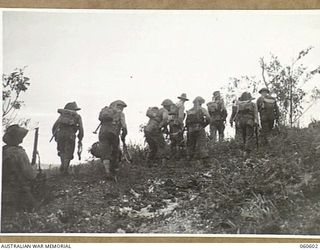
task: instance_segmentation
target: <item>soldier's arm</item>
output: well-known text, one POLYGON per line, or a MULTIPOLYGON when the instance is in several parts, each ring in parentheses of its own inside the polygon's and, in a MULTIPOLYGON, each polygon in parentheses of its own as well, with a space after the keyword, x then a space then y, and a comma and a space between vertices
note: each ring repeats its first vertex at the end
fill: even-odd
POLYGON ((57 119, 52 128, 52 134, 54 135, 58 127, 58 121, 57 119))
POLYGON ((230 119, 229 123, 230 122, 231 124, 233 122, 237 112, 237 106, 232 106, 232 113, 230 119))
POLYGON ((254 112, 254 120, 255 124, 259 124, 259 123, 258 108, 256 104, 254 103, 253 102, 254 112))
POLYGON ((209 113, 205 108, 201 108, 204 116, 205 118, 205 125, 206 127, 209 123, 210 124, 211 117, 210 117, 209 113))
POLYGON ((178 112, 178 116, 179 122, 183 123, 185 115, 184 112, 184 106, 180 106, 178 112))
POLYGON ((124 113, 121 113, 120 120, 121 128, 123 129, 127 129, 127 126, 124 113))
POLYGON ((11 169, 13 170, 15 175, 19 181, 19 185, 23 186, 24 185, 28 184, 29 183, 24 183, 27 179, 27 181, 31 181, 35 178, 36 174, 36 172, 32 167, 30 163, 30 161, 24 149, 22 148, 17 149, 19 150, 16 155, 12 160, 11 158, 11 166, 15 166, 11 169))
POLYGON ((82 141, 84 134, 84 132, 82 120, 81 116, 79 114, 78 121, 78 131, 79 129, 78 136, 78 140, 81 141, 82 141))
POLYGON ((162 113, 162 120, 159 125, 160 128, 165 127, 166 127, 168 123, 168 119, 169 117, 168 112, 164 110, 162 113))
POLYGON ((279 107, 276 101, 275 103, 275 111, 274 109, 275 114, 275 118, 277 122, 279 122, 280 114, 279 109, 279 107))
POLYGON ((257 111, 260 112, 261 112, 263 105, 262 106, 263 102, 263 98, 261 97, 260 96, 257 100, 256 105, 257 107, 257 111))
POLYGON ((226 121, 227 116, 228 114, 226 109, 225 107, 222 111, 222 116, 224 121, 226 121))
POLYGON ((125 122, 125 117, 124 113, 121 113, 120 120, 121 128, 122 130, 121 139, 124 140, 128 132, 127 129, 126 120, 125 122))

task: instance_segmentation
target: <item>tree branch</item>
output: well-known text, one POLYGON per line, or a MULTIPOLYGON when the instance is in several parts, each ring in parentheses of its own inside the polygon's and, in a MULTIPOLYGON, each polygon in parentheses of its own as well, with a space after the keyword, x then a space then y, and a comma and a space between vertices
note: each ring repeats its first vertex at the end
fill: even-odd
POLYGON ((260 63, 262 70, 262 78, 264 83, 267 88, 268 88, 268 84, 265 77, 265 64, 263 58, 260 59, 260 63))
POLYGON ((10 99, 7 107, 6 113, 3 114, 3 116, 4 116, 11 112, 11 111, 14 107, 15 102, 18 100, 19 95, 18 93, 14 101, 12 102, 10 107, 9 108, 9 104, 11 100, 10 99))

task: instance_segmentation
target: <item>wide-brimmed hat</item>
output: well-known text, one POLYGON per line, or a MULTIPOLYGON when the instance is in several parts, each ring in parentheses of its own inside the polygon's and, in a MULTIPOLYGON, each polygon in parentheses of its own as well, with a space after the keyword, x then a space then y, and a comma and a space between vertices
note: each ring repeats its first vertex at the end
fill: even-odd
POLYGON ((170 99, 166 99, 160 104, 163 106, 169 106, 174 104, 170 99))
POLYGON ((189 101, 189 100, 186 95, 186 93, 182 93, 180 97, 179 95, 177 98, 182 100, 189 101))
POLYGON ((203 99, 201 96, 197 96, 193 101, 194 104, 197 103, 201 105, 201 104, 205 103, 204 97, 203 99))
POLYGON ((18 124, 13 124, 15 125, 12 125, 7 128, 3 137, 3 141, 7 144, 12 145, 16 145, 20 144, 23 140, 23 138, 27 135, 28 131, 28 130, 24 128, 19 126, 18 124))
POLYGON ((66 104, 64 108, 65 109, 77 111, 82 109, 78 107, 76 102, 70 102, 66 104))
POLYGON ((256 99, 251 96, 251 93, 247 92, 243 92, 239 99, 239 101, 246 101, 256 99))
POLYGON ((119 106, 123 107, 127 107, 127 105, 124 101, 120 100, 115 100, 117 101, 113 101, 112 104, 111 102, 109 106, 112 107, 119 106))
POLYGON ((265 87, 259 90, 260 95, 262 92, 267 92, 269 95, 270 91, 266 88, 265 87))

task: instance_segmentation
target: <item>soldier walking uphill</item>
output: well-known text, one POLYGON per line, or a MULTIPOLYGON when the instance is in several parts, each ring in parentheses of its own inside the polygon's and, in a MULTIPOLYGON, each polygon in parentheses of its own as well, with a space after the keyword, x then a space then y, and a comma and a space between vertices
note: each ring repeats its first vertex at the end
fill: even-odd
POLYGON ((229 122, 231 127, 235 126, 235 140, 237 141, 241 140, 241 135, 239 126, 239 122, 237 118, 238 107, 238 103, 239 99, 234 99, 232 103, 232 109, 231 116, 229 122))
POLYGON ((12 125, 7 128, 2 140, 7 144, 3 146, 2 171, 2 231, 6 231, 6 224, 15 219, 15 212, 20 211, 32 211, 32 209, 38 206, 38 203, 31 192, 32 183, 35 177, 35 172, 32 168, 28 157, 24 149, 20 145, 29 131, 17 125, 12 125))
POLYGON ((246 157, 252 150, 255 144, 254 142, 255 138, 255 129, 257 129, 258 125, 258 115, 257 108, 256 104, 251 101, 254 99, 249 92, 244 92, 239 99, 238 103, 237 118, 239 125, 239 131, 242 137, 242 139, 244 147, 244 157, 246 157))
POLYGON ((267 145, 268 145, 268 138, 270 135, 274 127, 274 122, 279 123, 279 109, 275 99, 269 95, 270 91, 266 88, 263 88, 258 92, 262 95, 258 98, 257 103, 258 111, 260 115, 261 128, 261 132, 262 144, 267 145))
POLYGON ((101 122, 101 126, 99 132, 99 141, 100 145, 101 159, 103 163, 104 169, 104 173, 106 176, 106 178, 110 178, 115 177, 115 173, 119 166, 120 146, 120 142, 119 137, 121 133, 121 140, 124 141, 127 134, 127 127, 123 110, 127 106, 126 103, 120 100, 112 102, 109 106, 104 107, 101 111, 99 115, 99 119, 101 122))
POLYGON ((227 111, 225 107, 224 102, 220 94, 220 91, 215 91, 213 94, 212 101, 207 104, 211 120, 210 125, 210 137, 215 143, 217 140, 217 131, 219 135, 219 141, 222 141, 224 138, 225 123, 227 115, 227 111))
POLYGON ((61 173, 66 175, 68 174, 68 170, 70 163, 74 156, 76 135, 78 131, 78 144, 81 148, 82 144, 82 141, 84 134, 82 121, 81 116, 76 112, 82 109, 77 106, 76 102, 70 102, 65 105, 64 109, 58 109, 58 112, 60 115, 56 122, 54 124, 52 129, 53 137, 55 137, 57 144, 58 155, 61 160, 61 164, 60 169, 61 173))
POLYGON ((165 99, 162 103, 163 108, 159 109, 157 107, 153 107, 149 108, 146 115, 150 118, 144 130, 146 141, 148 143, 150 151, 148 157, 148 162, 152 162, 159 159, 161 160, 161 164, 164 165, 165 163, 165 152, 166 144, 164 138, 163 133, 168 133, 167 127, 168 123, 168 113, 173 103, 170 99, 165 99))
POLYGON ((169 123, 171 147, 171 155, 177 159, 181 156, 181 152, 183 147, 184 147, 184 137, 183 139, 184 128, 185 108, 184 103, 189 100, 184 92, 181 96, 177 97, 180 101, 177 103, 172 105, 169 112, 169 123))
POLYGON ((200 106, 206 101, 202 97, 198 96, 193 101, 194 107, 187 111, 186 125, 187 127, 187 137, 188 159, 190 160, 196 157, 196 158, 200 159, 204 159, 208 158, 208 154, 206 137, 205 128, 210 122, 210 116, 206 109, 200 106))

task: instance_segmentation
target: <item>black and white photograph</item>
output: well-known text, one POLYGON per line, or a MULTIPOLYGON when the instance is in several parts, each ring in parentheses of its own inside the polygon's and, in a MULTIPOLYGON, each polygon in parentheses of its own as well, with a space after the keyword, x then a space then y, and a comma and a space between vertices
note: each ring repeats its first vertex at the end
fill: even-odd
POLYGON ((2 136, 1 233, 73 233, 125 235, 320 235, 320 10, 132 10, 2 9, 2 136))

